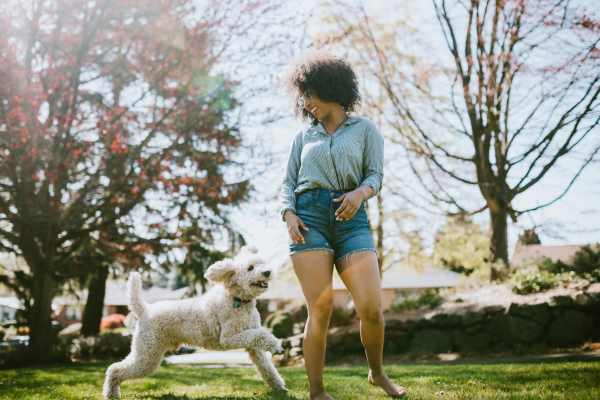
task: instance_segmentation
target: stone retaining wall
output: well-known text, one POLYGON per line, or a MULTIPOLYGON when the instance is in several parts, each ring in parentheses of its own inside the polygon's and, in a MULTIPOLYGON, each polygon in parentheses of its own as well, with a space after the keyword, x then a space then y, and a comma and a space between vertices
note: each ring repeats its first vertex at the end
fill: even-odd
MULTIPOLYGON (((441 310, 431 312, 423 318, 411 319, 386 319, 386 333, 385 354, 458 352, 463 353, 481 353, 510 351, 531 352, 579 346, 587 341, 600 341, 600 290, 580 292, 572 296, 555 296, 549 302, 534 304, 526 304, 513 303, 508 306, 491 305, 479 308, 467 307, 450 312, 441 310)), ((364 354, 360 339, 358 327, 354 326, 333 328, 329 331, 327 346, 327 360, 344 356, 364 354)), ((288 344, 288 354, 292 357, 301 355, 302 335, 295 335, 288 344)))

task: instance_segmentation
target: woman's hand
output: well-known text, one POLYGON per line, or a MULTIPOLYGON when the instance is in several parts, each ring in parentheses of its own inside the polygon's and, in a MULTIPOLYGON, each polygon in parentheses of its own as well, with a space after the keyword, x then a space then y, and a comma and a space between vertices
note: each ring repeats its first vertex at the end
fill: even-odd
POLYGON ((297 215, 291 210, 287 210, 284 215, 284 218, 287 224, 288 232, 290 238, 294 244, 304 244, 305 242, 304 237, 299 229, 310 230, 297 215))
POLYGON ((343 221, 351 219, 356 213, 360 207, 363 201, 368 198, 367 190, 371 191, 370 187, 363 187, 362 186, 352 191, 343 194, 339 197, 332 200, 336 202, 341 202, 341 205, 337 209, 335 214, 338 221, 343 221))

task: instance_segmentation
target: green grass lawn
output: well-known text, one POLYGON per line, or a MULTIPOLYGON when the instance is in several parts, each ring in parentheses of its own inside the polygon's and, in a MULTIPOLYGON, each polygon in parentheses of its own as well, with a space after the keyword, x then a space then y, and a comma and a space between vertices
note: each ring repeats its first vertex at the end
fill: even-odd
MULTIPOLYGON (((410 391, 409 399, 600 399, 600 361, 582 361, 576 362, 513 363, 436 365, 428 364, 400 365, 387 365, 388 374, 399 383, 405 385, 410 391)), ((122 387, 123 399, 183 400, 202 399, 242 400, 247 399, 307 399, 307 384, 303 368, 280 368, 290 390, 287 396, 270 392, 258 377, 252 368, 205 368, 180 366, 163 366, 154 374, 144 379, 126 382, 122 387)), ((101 387, 106 363, 89 364, 6 370, 0 370, 0 399, 101 399, 101 387)), ((366 378, 367 368, 363 367, 326 367, 326 386, 335 399, 385 399, 383 392, 367 383, 366 378)))

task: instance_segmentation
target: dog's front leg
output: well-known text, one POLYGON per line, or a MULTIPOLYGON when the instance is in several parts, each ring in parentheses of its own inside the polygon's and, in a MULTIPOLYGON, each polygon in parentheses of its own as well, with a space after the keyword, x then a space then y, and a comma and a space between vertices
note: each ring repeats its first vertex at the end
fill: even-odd
POLYGON ((286 391, 285 382, 274 366, 270 357, 263 351, 252 348, 248 348, 247 351, 252 361, 255 365, 262 379, 272 388, 277 390, 286 391))
POLYGON ((279 353, 283 351, 280 341, 276 338, 265 328, 261 327, 256 329, 249 329, 233 335, 228 335, 222 334, 220 340, 221 345, 227 348, 249 348, 260 349, 274 353, 279 353))

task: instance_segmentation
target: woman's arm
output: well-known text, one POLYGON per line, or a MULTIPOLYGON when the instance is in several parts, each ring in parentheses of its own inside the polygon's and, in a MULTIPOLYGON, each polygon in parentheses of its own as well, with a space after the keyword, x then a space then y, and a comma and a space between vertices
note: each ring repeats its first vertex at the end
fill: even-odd
POLYGON ((288 159, 286 174, 282 184, 280 193, 281 207, 280 212, 282 220, 284 220, 284 215, 289 209, 295 213, 295 190, 297 186, 297 179, 301 161, 302 143, 302 133, 299 133, 294 139, 288 159))
POLYGON ((365 200, 375 195, 381 190, 383 175, 384 140, 374 124, 370 123, 366 137, 364 150, 363 163, 363 174, 364 178, 358 187, 365 196, 365 200))
POLYGON ((363 174, 364 178, 358 187, 352 191, 344 194, 333 200, 341 203, 337 209, 335 214, 337 219, 343 221, 352 218, 360 206, 362 202, 377 194, 381 190, 383 175, 383 151, 384 144, 383 137, 372 123, 369 123, 368 131, 366 133, 365 146, 363 150, 363 174))

